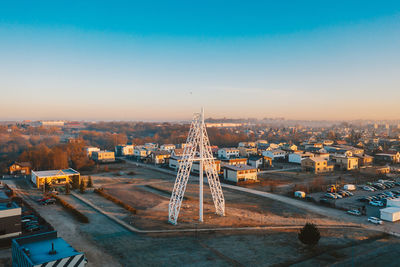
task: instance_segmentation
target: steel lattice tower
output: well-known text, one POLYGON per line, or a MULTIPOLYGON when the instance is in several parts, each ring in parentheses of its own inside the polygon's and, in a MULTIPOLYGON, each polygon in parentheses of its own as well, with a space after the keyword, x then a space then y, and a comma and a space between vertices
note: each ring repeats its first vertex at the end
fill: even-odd
POLYGON ((176 225, 187 184, 190 174, 193 161, 199 161, 200 165, 199 172, 199 221, 203 222, 203 173, 206 173, 217 215, 225 216, 225 201, 220 183, 210 145, 204 121, 204 112, 202 108, 201 113, 195 113, 189 132, 181 161, 179 167, 174 187, 169 204, 169 222, 176 225))

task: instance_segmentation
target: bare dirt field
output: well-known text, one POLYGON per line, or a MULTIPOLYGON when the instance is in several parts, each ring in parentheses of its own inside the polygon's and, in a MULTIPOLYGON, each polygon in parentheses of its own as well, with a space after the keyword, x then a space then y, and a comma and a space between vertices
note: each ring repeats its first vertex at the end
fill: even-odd
MULTIPOLYGON (((174 226, 168 223, 168 205, 170 196, 174 183, 175 177, 150 170, 142 168, 133 168, 136 175, 129 177, 115 176, 106 176, 107 174, 92 176, 95 186, 101 185, 106 192, 128 204, 138 210, 137 214, 132 217, 127 215, 123 220, 140 229, 146 230, 194 228, 199 227, 205 228, 228 227, 266 226, 281 225, 301 225, 308 221, 312 221, 321 225, 332 225, 339 224, 335 221, 291 206, 280 202, 230 190, 224 190, 224 194, 226 203, 226 216, 222 217, 215 214, 215 210, 210 191, 207 185, 204 185, 204 222, 199 226, 198 219, 198 189, 199 185, 195 182, 190 181, 187 186, 184 199, 179 216, 178 225, 174 226)), ((93 198, 93 196, 86 195, 85 197, 93 198)), ((97 196, 95 202, 100 202, 97 196)))

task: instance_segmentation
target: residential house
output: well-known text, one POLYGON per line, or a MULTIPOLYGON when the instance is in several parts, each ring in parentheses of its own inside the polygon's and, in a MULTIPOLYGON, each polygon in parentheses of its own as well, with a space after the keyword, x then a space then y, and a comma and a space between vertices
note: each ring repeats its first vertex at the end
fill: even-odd
POLYGON ((252 148, 256 148, 257 145, 256 142, 252 142, 248 141, 250 142, 239 142, 238 147, 241 148, 239 147, 252 148))
POLYGON ((257 181, 257 169, 253 167, 246 165, 229 165, 223 167, 223 175, 224 179, 235 183, 247 181, 257 181))
POLYGON ((248 158, 248 165, 249 165, 257 169, 264 169, 272 166, 272 158, 264 156, 258 155, 253 155, 248 158))
POLYGON ((105 150, 103 151, 96 151, 92 152, 92 159, 97 162, 103 162, 101 163, 108 162, 114 162, 115 160, 115 152, 111 151, 107 151, 105 150))
POLYGON ((171 154, 170 152, 166 150, 161 150, 163 151, 155 151, 151 152, 150 156, 151 158, 151 162, 158 165, 168 163, 168 159, 170 158, 171 154))
POLYGON ((301 164, 301 161, 306 158, 314 157, 314 154, 309 152, 297 151, 293 153, 290 153, 288 157, 288 161, 291 163, 294 163, 301 164))
POLYGON ((331 157, 337 167, 342 170, 351 170, 358 169, 358 159, 357 157, 341 156, 334 156, 332 157, 331 157))
POLYGON ((115 148, 115 154, 118 156, 130 156, 134 155, 134 145, 117 145, 115 148))
MULTIPOLYGON (((182 157, 181 156, 177 156, 171 155, 171 156, 169 159, 169 168, 176 170, 178 170, 182 161, 182 157)), ((192 167, 191 172, 195 173, 199 173, 200 167, 199 161, 194 161, 192 165, 192 167)), ((221 170, 221 161, 216 159, 214 159, 214 167, 218 174, 221 170)), ((204 171, 206 171, 205 169, 204 171)))
POLYGON ((249 157, 251 155, 257 155, 258 153, 257 148, 253 147, 238 147, 239 151, 239 155, 242 157, 249 157))
POLYGON ((364 166, 371 166, 373 163, 374 157, 371 156, 366 154, 362 154, 364 155, 353 155, 358 158, 358 161, 359 167, 364 166))
POLYGON ((333 171, 333 164, 328 163, 328 161, 326 159, 318 157, 310 157, 312 158, 307 158, 303 160, 302 159, 301 166, 303 171, 310 171, 316 174, 329 172, 333 171))
POLYGON ((135 158, 141 160, 139 159, 143 159, 147 157, 151 154, 152 150, 145 148, 147 147, 141 146, 136 146, 134 149, 134 156, 135 158))
POLYGON ((160 146, 160 150, 165 151, 167 151, 171 153, 172 151, 176 149, 176 146, 173 144, 164 144, 160 146))
POLYGON ((96 147, 85 147, 85 150, 88 157, 91 158, 93 152, 101 151, 100 150, 100 148, 96 147))
POLYGON ((222 148, 218 150, 218 158, 224 159, 228 159, 232 158, 239 157, 239 149, 235 148, 222 148))
POLYGON ((379 153, 375 154, 375 158, 377 162, 395 163, 400 163, 400 152, 396 152, 388 151, 389 152, 379 153))
POLYGON ((271 158, 273 161, 278 160, 284 160, 286 156, 286 152, 282 150, 278 149, 274 149, 276 150, 267 150, 262 153, 262 155, 271 158))
POLYGON ((13 175, 16 174, 29 175, 31 172, 31 163, 29 162, 15 162, 10 165, 9 164, 8 170, 9 168, 9 174, 13 175))

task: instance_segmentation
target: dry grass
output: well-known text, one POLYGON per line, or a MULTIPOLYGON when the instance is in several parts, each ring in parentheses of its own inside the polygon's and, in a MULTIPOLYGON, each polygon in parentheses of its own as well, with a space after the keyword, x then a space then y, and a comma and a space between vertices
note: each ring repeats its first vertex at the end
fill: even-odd
POLYGON ((94 192, 113 202, 127 210, 132 213, 135 214, 137 213, 137 210, 129 205, 116 198, 105 192, 103 188, 98 188, 100 189, 95 189, 94 192))

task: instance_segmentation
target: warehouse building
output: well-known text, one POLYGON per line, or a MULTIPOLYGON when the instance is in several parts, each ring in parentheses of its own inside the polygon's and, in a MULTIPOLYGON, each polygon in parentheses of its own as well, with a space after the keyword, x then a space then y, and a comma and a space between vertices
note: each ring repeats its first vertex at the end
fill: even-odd
POLYGON ((17 236, 21 234, 21 208, 15 203, 11 201, 5 192, 5 187, 0 186, 0 239, 8 238, 17 236))
POLYGON ((80 184, 80 173, 75 170, 71 168, 68 169, 60 170, 35 171, 32 171, 31 177, 31 181, 35 184, 37 188, 39 188, 43 187, 46 182, 52 185, 63 185, 68 182, 72 182, 74 178, 75 179, 78 179, 80 184))
POLYGON ((87 263, 87 259, 83 253, 77 251, 63 239, 57 236, 57 231, 52 231, 50 232, 43 233, 22 237, 16 238, 12 240, 12 258, 13 266, 24 267, 48 266, 69 267, 84 267, 87 263))

